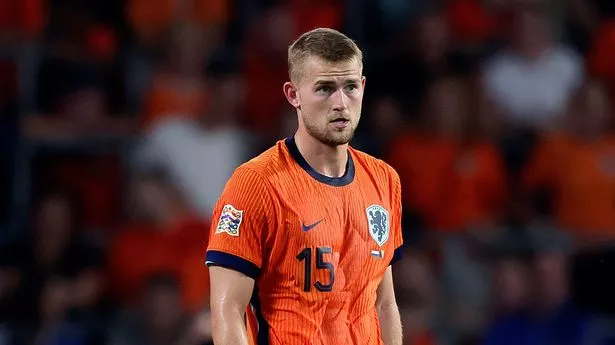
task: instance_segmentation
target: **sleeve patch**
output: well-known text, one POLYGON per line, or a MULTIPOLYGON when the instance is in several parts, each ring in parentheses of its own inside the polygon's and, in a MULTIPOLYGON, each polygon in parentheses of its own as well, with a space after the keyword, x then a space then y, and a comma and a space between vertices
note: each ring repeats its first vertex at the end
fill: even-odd
POLYGON ((240 235, 239 231, 242 220, 243 211, 235 208, 231 204, 227 204, 223 207, 216 229, 215 234, 227 233, 228 235, 236 237, 240 235))

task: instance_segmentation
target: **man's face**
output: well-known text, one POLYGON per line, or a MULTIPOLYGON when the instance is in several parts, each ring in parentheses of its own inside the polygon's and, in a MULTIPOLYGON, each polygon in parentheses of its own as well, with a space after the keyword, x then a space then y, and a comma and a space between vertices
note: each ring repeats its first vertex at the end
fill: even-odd
POLYGON ((346 144, 352 139, 360 118, 365 79, 362 75, 362 65, 358 60, 354 59, 344 62, 331 63, 317 57, 308 57, 301 67, 301 78, 295 84, 290 83, 285 86, 285 92, 290 103, 300 110, 299 115, 299 130, 305 130, 310 135, 326 145, 333 146, 346 144))

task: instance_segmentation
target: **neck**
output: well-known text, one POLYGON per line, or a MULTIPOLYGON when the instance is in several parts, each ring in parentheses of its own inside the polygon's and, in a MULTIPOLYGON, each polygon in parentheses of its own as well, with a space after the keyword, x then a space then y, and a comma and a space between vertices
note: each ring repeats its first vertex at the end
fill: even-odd
POLYGON ((346 167, 348 159, 348 144, 333 146, 326 145, 303 131, 299 130, 295 135, 295 140, 298 150, 307 162, 314 170, 323 175, 336 178, 344 175, 346 171, 346 167))

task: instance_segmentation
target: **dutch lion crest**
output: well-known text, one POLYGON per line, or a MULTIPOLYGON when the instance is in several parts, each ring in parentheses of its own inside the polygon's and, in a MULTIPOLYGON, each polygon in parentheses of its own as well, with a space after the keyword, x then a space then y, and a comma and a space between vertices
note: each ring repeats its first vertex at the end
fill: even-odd
POLYGON ((381 246, 388 240, 390 231, 389 220, 389 215, 388 211, 379 205, 372 205, 366 208, 366 212, 368 223, 369 231, 371 236, 378 245, 381 246))

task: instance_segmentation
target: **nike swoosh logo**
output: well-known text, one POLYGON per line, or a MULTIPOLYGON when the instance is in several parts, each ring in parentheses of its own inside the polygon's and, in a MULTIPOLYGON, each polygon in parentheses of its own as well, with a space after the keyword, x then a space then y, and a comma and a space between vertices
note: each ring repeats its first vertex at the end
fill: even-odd
POLYGON ((322 219, 314 223, 309 225, 304 225, 306 224, 302 223, 302 229, 304 232, 308 232, 309 231, 315 227, 325 219, 322 219))

